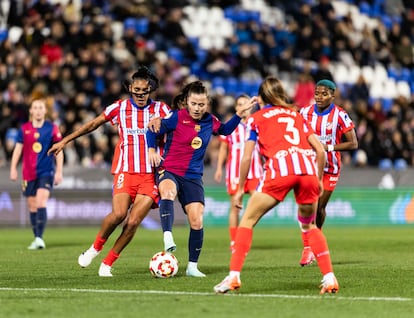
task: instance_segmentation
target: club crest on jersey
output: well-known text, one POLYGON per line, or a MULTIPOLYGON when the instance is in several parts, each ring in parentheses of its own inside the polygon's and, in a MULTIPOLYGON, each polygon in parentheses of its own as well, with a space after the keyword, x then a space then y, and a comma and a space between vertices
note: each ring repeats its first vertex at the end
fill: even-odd
POLYGON ((33 143, 32 148, 32 150, 36 153, 40 153, 42 149, 42 145, 38 142, 34 142, 36 143, 33 143))
POLYGON ((34 134, 34 138, 37 139, 40 137, 40 133, 36 132, 34 134))
POLYGON ((332 122, 327 122, 326 127, 327 130, 332 130, 333 124, 332 122))
POLYGON ((201 130, 201 126, 199 125, 195 125, 194 128, 196 132, 200 132, 201 130))
POLYGON ((198 137, 193 138, 193 140, 191 142, 191 146, 193 149, 197 149, 201 148, 202 144, 202 140, 201 138, 197 136, 198 137))

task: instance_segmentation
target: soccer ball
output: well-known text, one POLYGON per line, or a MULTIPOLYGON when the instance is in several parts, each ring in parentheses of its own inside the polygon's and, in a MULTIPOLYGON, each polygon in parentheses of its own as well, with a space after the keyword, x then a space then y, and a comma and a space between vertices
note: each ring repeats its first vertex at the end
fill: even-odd
POLYGON ((167 278, 172 277, 176 275, 178 271, 178 261, 176 257, 172 254, 168 252, 162 251, 154 254, 149 263, 149 269, 152 275, 152 276, 160 278, 167 278))

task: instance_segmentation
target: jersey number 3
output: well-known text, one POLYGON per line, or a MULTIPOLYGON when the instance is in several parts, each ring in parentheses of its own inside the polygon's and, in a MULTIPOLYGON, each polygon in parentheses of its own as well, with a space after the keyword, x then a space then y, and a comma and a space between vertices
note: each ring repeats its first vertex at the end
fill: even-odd
POLYGON ((284 134, 284 138, 289 142, 294 145, 298 145, 300 142, 300 137, 299 130, 294 126, 295 122, 296 121, 292 118, 288 117, 279 117, 277 121, 279 122, 277 123, 285 123, 286 125, 286 134, 284 134))

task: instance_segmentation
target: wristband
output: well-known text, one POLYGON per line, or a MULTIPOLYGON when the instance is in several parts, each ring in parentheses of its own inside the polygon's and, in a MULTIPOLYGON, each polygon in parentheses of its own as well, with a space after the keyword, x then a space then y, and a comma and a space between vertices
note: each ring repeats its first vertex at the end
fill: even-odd
POLYGON ((330 145, 332 144, 328 145, 327 146, 327 151, 330 152, 334 151, 334 145, 330 145))

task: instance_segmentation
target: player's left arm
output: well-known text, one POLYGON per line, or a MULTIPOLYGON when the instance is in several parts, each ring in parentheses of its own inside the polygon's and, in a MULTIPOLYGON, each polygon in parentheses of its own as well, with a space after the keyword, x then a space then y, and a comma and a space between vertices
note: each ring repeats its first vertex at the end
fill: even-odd
POLYGON ((63 167, 64 157, 63 152, 59 152, 56 156, 56 169, 54 177, 54 184, 57 185, 61 183, 63 179, 63 167))
MULTIPOLYGON (((343 137, 343 141, 335 145, 333 150, 338 151, 345 151, 354 150, 358 148, 358 143, 355 130, 353 127, 352 129, 351 129, 344 133, 343 137)), ((325 147, 327 147, 326 144, 325 147)))
POLYGON ((176 112, 174 112, 161 119, 161 124, 158 132, 155 132, 148 129, 146 133, 146 141, 148 148, 148 156, 150 164, 154 167, 158 167, 164 158, 156 151, 157 145, 157 137, 164 134, 169 132, 175 130, 178 122, 178 116, 176 112))

